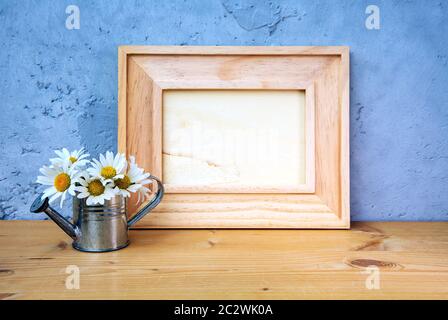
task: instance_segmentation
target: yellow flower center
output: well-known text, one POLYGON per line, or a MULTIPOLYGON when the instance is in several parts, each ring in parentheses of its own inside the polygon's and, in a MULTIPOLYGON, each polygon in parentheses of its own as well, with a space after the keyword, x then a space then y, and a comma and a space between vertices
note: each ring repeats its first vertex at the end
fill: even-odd
POLYGON ((70 186, 71 180, 70 176, 66 173, 61 173, 57 175, 54 180, 54 186, 58 192, 63 192, 69 188, 70 186))
POLYGON ((101 169, 101 176, 105 178, 105 179, 109 179, 113 178, 116 174, 116 169, 111 166, 106 166, 101 169))
POLYGON ((78 159, 75 157, 71 156, 69 159, 72 164, 76 162, 78 159))
POLYGON ((90 194, 94 196, 98 196, 104 193, 105 188, 103 184, 102 184, 100 180, 92 180, 88 185, 88 190, 90 194))
POLYGON ((125 174, 124 178, 120 178, 116 180, 115 181, 115 185, 120 189, 127 189, 131 184, 130 178, 126 175, 125 174))

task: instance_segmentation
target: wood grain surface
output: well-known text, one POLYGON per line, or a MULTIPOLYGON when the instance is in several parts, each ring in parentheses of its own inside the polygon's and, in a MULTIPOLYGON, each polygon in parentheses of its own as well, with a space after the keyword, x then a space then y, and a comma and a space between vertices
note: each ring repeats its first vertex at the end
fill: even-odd
POLYGON ((5 299, 228 299, 403 299, 448 299, 448 223, 354 223, 351 230, 131 230, 131 245, 124 250, 107 253, 82 253, 71 248, 71 241, 54 223, 47 221, 0 221, 0 298, 5 299), (73 264, 80 268, 80 289, 66 290, 66 267, 73 264), (377 266, 380 272, 380 288, 371 290, 366 289, 367 270, 368 266, 377 266))

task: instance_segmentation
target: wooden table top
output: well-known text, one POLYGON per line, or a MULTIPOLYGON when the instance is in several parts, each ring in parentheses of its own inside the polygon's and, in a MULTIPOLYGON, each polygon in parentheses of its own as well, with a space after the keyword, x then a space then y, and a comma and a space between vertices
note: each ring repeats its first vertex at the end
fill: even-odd
POLYGON ((105 253, 82 253, 71 248, 71 240, 51 221, 0 221, 0 299, 246 299, 397 299, 401 298, 420 299, 448 299, 448 222, 395 222, 353 223, 352 230, 134 230, 130 232, 131 246, 120 251, 105 253), (78 266, 80 274, 80 289, 66 289, 67 269, 70 265, 78 266))

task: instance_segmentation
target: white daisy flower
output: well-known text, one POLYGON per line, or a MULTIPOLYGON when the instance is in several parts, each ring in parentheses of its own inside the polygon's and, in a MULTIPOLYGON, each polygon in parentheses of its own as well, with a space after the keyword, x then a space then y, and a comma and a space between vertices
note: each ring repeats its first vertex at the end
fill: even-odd
POLYGON ((99 161, 97 159, 93 159, 92 167, 87 169, 88 173, 92 176, 100 179, 106 182, 109 182, 123 177, 126 170, 127 164, 124 154, 116 153, 118 154, 114 157, 113 153, 108 151, 105 156, 102 154, 100 154, 99 161))
POLYGON ((135 161, 135 157, 130 156, 130 164, 128 172, 124 176, 123 178, 119 178, 115 180, 115 189, 117 193, 122 195, 126 197, 130 197, 130 192, 134 193, 137 192, 138 194, 138 203, 144 200, 149 198, 150 191, 147 187, 143 186, 152 182, 149 178, 151 174, 145 173, 143 169, 138 167, 135 161))
POLYGON ((116 195, 116 193, 113 188, 113 184, 111 182, 107 182, 96 177, 92 177, 87 173, 83 173, 77 182, 81 185, 74 187, 75 191, 80 192, 77 194, 77 198, 82 199, 86 198, 86 205, 94 205, 98 204, 103 205, 105 200, 109 200, 116 195))
POLYGON ((78 149, 80 150, 75 150, 71 152, 65 148, 64 148, 60 150, 55 150, 55 154, 59 156, 56 158, 50 159, 50 161, 53 165, 54 166, 62 166, 67 163, 69 167, 78 167, 86 165, 86 164, 90 162, 86 159, 89 155, 90 154, 84 153, 84 148, 78 149))
POLYGON ((44 166, 38 170, 44 175, 38 177, 36 182, 45 185, 52 186, 44 190, 42 197, 42 199, 49 198, 49 203, 54 202, 57 198, 61 197, 60 206, 62 207, 64 201, 66 197, 67 192, 71 195, 75 195, 74 186, 75 188, 75 182, 78 177, 77 171, 73 168, 68 167, 67 163, 60 167, 44 166))

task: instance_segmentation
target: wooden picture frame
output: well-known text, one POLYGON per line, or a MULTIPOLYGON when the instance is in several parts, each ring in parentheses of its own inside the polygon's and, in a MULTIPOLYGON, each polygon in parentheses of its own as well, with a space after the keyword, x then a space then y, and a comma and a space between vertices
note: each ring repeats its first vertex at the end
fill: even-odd
MULTIPOLYGON (((161 204, 149 215, 139 222, 138 227, 149 228, 350 228, 349 177, 349 47, 204 47, 150 46, 121 46, 119 50, 119 75, 118 150, 128 155, 135 155, 137 163, 156 176, 163 177, 163 96, 170 90, 292 90, 305 91, 305 129, 306 133, 305 150, 305 182, 293 188, 284 186, 227 188, 218 186, 198 186, 166 185, 167 192, 161 204)), ((131 213, 138 209, 132 197, 128 207, 131 213)))

